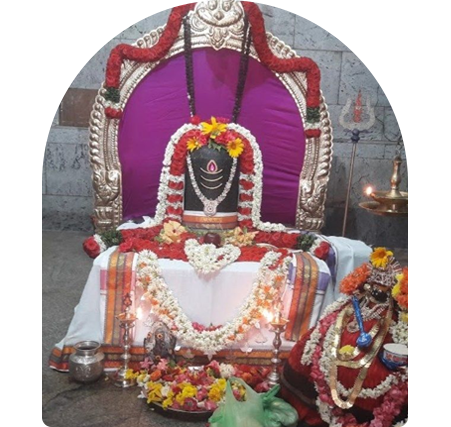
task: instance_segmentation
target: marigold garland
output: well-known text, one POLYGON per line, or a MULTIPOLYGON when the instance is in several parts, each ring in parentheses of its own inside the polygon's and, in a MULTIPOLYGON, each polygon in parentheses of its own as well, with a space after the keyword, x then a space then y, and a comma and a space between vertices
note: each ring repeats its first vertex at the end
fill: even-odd
POLYGON ((340 292, 349 295, 351 295, 362 288, 367 281, 370 276, 371 271, 368 263, 364 263, 364 264, 357 268, 351 273, 346 276, 342 281, 340 285, 340 292))
POLYGON ((408 268, 404 266, 402 273, 396 277, 397 281, 395 285, 392 290, 392 296, 397 302, 401 309, 408 310, 408 268))

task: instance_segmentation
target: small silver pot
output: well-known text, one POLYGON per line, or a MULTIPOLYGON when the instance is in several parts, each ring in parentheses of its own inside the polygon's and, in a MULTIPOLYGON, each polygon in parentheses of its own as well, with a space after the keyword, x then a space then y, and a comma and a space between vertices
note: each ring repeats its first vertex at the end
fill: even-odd
POLYGON ((82 341, 74 345, 75 352, 70 355, 69 360, 69 371, 70 375, 75 381, 85 383, 93 382, 99 379, 103 372, 104 353, 100 351, 100 343, 93 341, 82 341))

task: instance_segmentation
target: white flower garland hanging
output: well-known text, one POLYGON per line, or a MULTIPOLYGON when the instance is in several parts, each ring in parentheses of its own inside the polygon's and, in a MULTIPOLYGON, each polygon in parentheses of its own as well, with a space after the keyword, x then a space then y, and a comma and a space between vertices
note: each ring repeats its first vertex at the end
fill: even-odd
POLYGON ((408 345, 408 323, 403 320, 401 318, 395 323, 394 321, 390 328, 390 332, 395 343, 408 345))
POLYGON ((254 282, 250 294, 242 305, 236 318, 214 330, 197 331, 180 306, 173 294, 164 281, 158 262, 158 257, 151 251, 143 250, 138 255, 136 274, 136 283, 146 291, 144 295, 152 301, 153 311, 171 330, 180 342, 187 346, 203 352, 210 356, 236 342, 243 340, 247 331, 254 327, 263 315, 264 308, 273 302, 280 293, 280 289, 287 276, 290 257, 279 260, 282 254, 272 251, 267 253, 261 261, 257 277, 254 282))
POLYGON ((215 272, 221 269, 237 260, 241 253, 240 248, 230 244, 226 244, 222 247, 218 248, 213 244, 200 244, 196 239, 190 239, 185 242, 185 253, 191 266, 200 274, 207 274, 215 272))
MULTIPOLYGON (((373 388, 362 388, 359 394, 359 398, 366 399, 368 398, 375 399, 382 396, 388 392, 393 385, 398 383, 407 379, 407 373, 400 374, 398 373, 390 373, 383 381, 373 388)), ((334 342, 336 332, 334 323, 329 328, 323 340, 323 350, 319 362, 319 366, 324 376, 326 382, 330 384, 330 367, 333 363, 332 356, 332 349, 334 342)), ((309 360, 302 361, 311 364, 311 358, 317 345, 319 345, 320 337, 314 336, 306 344, 306 349, 309 347, 307 352, 303 352, 309 354, 309 360)), ((352 390, 345 388, 337 379, 337 390, 339 394, 346 398, 351 394, 352 390)), ((317 401, 320 411, 331 411, 318 397, 317 401)), ((344 300, 337 300, 334 304, 336 310, 339 305, 343 306, 346 301, 349 297, 344 300)), ((321 317, 323 318, 335 311, 330 309, 321 317)), ((314 330, 319 329, 319 326, 314 330)))
MULTIPOLYGON (((254 136, 246 129, 237 124, 229 123, 228 128, 233 130, 240 134, 248 140, 253 151, 254 165, 254 171, 250 174, 240 174, 240 178, 253 183, 253 188, 250 190, 244 190, 240 184, 239 189, 240 193, 253 195, 250 218, 255 228, 262 231, 285 231, 286 227, 281 224, 266 222, 261 221, 262 188, 263 176, 263 165, 261 152, 254 136)), ((168 196, 172 195, 183 196, 183 190, 177 190, 169 188, 169 182, 179 183, 184 181, 184 175, 174 175, 170 173, 170 168, 175 148, 179 141, 188 131, 201 129, 201 125, 185 124, 173 134, 166 148, 160 178, 160 182, 158 192, 158 202, 155 217, 146 227, 150 227, 161 224, 166 217, 172 217, 172 219, 181 220, 180 216, 167 215, 167 208, 170 206, 175 207, 179 206, 168 201, 168 196)), ((248 202, 239 201, 238 207, 250 207, 248 202)), ((239 214, 237 219, 244 220, 250 217, 239 214)))

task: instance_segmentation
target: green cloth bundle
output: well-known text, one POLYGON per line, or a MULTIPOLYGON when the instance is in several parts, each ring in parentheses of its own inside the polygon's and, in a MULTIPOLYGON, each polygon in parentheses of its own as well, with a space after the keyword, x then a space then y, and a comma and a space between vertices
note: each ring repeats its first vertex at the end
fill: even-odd
POLYGON ((275 397, 281 387, 278 384, 266 393, 257 393, 242 380, 238 378, 230 378, 226 385, 225 401, 213 414, 209 420, 211 427, 294 427, 297 425, 298 415, 296 411, 290 404, 279 398, 275 397), (243 385, 246 391, 246 400, 242 402, 236 400, 234 396, 230 381, 237 382, 243 385))

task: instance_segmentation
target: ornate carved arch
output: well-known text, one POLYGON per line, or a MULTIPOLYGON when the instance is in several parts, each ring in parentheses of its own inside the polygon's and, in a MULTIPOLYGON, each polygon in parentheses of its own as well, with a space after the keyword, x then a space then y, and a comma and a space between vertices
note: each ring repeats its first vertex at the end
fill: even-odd
MULTIPOLYGON (((165 26, 157 28, 136 41, 133 46, 121 45, 113 49, 107 68, 119 70, 115 79, 107 75, 107 80, 99 90, 91 115, 90 126, 90 156, 95 197, 95 221, 98 232, 118 226, 122 220, 121 168, 118 153, 118 126, 121 113, 136 86, 162 61, 169 59, 183 51, 183 33, 180 29, 180 23, 173 21, 165 26), (172 24, 173 38, 163 59, 148 62, 145 54, 160 42, 167 26, 172 24), (135 54, 141 54, 142 58, 137 58, 135 54)), ((319 89, 315 91, 312 76, 320 73, 311 59, 298 57, 294 50, 267 31, 264 43, 254 34, 250 54, 254 59, 267 64, 293 97, 303 121, 306 132, 306 143, 303 169, 300 176, 296 218, 296 227, 306 230, 319 231, 324 223, 324 207, 332 157, 332 130, 326 103, 319 89), (297 65, 302 71, 284 71, 297 65), (276 59, 282 59, 280 64, 276 59)), ((211 47, 217 50, 222 49, 240 50, 243 34, 245 10, 251 24, 255 28, 264 26, 258 7, 252 3, 232 0, 199 1, 192 10, 192 5, 181 6, 172 12, 182 16, 188 12, 191 25, 193 49, 211 47)))

